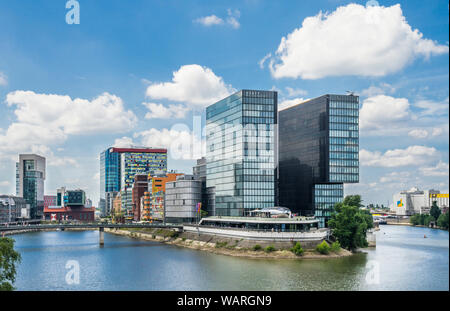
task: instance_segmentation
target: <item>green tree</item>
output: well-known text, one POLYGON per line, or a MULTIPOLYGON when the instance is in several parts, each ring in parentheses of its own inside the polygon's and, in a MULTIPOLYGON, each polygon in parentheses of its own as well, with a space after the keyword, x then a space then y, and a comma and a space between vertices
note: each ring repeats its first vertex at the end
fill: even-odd
POLYGON ((449 228, 449 213, 448 211, 445 213, 440 215, 437 221, 437 225, 442 228, 448 230, 449 228))
POLYGON ((291 251, 296 255, 299 256, 303 255, 304 251, 302 247, 301 246, 300 242, 296 242, 296 243, 292 249, 291 247, 291 251))
POLYGON ((324 254, 328 254, 331 248, 330 247, 326 241, 322 241, 322 243, 318 244, 316 247, 316 249, 319 253, 324 254))
POLYGON ((437 202, 435 201, 433 201, 432 206, 430 210, 430 215, 434 217, 435 220, 437 220, 441 214, 441 211, 437 205, 437 202))
POLYGON ((354 195, 352 196, 347 196, 342 203, 337 203, 335 206, 335 211, 328 223, 329 227, 332 229, 332 233, 337 239, 343 248, 353 251, 360 247, 367 247, 368 243, 366 239, 366 234, 368 229, 373 228, 373 218, 368 210, 360 210, 362 198, 358 195, 354 195))
POLYGON ((5 238, 0 238, 0 291, 10 291, 15 289, 12 285, 15 281, 16 271, 16 263, 19 263, 21 261, 21 257, 19 253, 14 250, 14 239, 3 237, 5 238))

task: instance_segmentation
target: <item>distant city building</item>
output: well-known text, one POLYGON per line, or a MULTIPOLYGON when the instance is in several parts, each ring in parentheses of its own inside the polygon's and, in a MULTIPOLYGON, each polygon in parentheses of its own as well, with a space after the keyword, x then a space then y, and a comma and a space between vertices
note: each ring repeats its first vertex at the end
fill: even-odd
POLYGON ((20 197, 13 196, 9 195, 0 195, 0 223, 12 222, 23 219, 27 219, 27 208, 29 212, 30 207, 26 200, 20 197))
POLYGON ((185 175, 176 177, 176 181, 168 182, 166 183, 165 204, 165 220, 169 223, 190 223, 200 220, 200 215, 198 209, 200 203, 201 205, 202 196, 201 187, 202 189, 202 184, 201 180, 196 180, 193 175, 185 175))
POLYGON ((87 207, 85 206, 86 202, 86 196, 84 190, 79 189, 73 190, 67 190, 63 187, 57 190, 56 201, 56 205, 47 207, 44 210, 44 214, 45 220, 52 221, 70 221, 91 222, 95 220, 95 208, 91 206, 87 207))
POLYGON ((44 201, 44 181, 46 177, 46 158, 35 154, 19 154, 19 162, 16 163, 16 195, 25 199, 30 206, 30 217, 33 219, 39 219, 43 217, 44 201))
POLYGON ((278 154, 279 158, 278 177, 278 205, 289 208, 293 213, 305 216, 316 216, 319 220, 320 227, 325 227, 336 203, 342 201, 344 193, 343 183, 359 183, 359 97, 351 95, 325 95, 299 104, 279 112, 278 154))
POLYGON ((133 219, 132 210, 132 194, 131 192, 135 174, 147 174, 156 171, 167 171, 167 149, 155 149, 143 147, 123 148, 116 148, 112 147, 107 149, 100 154, 100 197, 99 206, 101 206, 102 214, 104 216, 110 215, 113 201, 119 191, 121 193, 122 203, 122 207, 125 211, 129 219, 133 219))
POLYGON ((428 190, 422 191, 415 187, 414 187, 409 190, 405 190, 400 192, 393 195, 393 203, 391 206, 391 212, 395 212, 398 216, 408 216, 416 214, 429 214, 433 201, 436 201, 438 207, 443 211, 447 211, 449 207, 449 193, 442 193, 438 190, 428 190))
POLYGON ((252 90, 242 90, 206 108, 206 188, 214 187, 215 197, 214 214, 218 216, 245 216, 248 211, 258 208, 273 207, 275 203, 275 183, 276 145, 277 103, 277 92, 252 90))
POLYGON ((166 190, 166 186, 167 182, 177 181, 176 180, 178 176, 182 176, 184 174, 176 173, 172 171, 172 172, 165 174, 155 174, 152 176, 150 175, 148 179, 148 194, 149 204, 144 206, 146 216, 144 220, 155 220, 162 221, 164 217, 165 197, 166 190))
POLYGON ((134 176, 134 182, 132 188, 132 200, 133 204, 132 209, 135 221, 140 221, 141 219, 141 198, 143 197, 144 193, 148 191, 148 178, 147 174, 138 174, 134 176))
POLYGON ((44 209, 47 208, 55 206, 57 206, 57 196, 55 195, 44 195, 44 209))

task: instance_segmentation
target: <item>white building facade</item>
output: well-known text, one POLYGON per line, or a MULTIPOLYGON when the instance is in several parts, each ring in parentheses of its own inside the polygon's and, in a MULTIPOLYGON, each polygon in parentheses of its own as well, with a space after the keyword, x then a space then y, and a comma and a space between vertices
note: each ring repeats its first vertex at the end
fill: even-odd
POLYGON ((422 191, 415 187, 414 187, 409 190, 405 190, 400 192, 393 195, 393 203, 390 208, 391 212, 395 212, 399 216, 410 216, 416 214, 429 214, 433 201, 435 201, 440 209, 444 212, 448 210, 449 204, 449 194, 442 193, 438 190, 433 190, 433 189, 422 191))

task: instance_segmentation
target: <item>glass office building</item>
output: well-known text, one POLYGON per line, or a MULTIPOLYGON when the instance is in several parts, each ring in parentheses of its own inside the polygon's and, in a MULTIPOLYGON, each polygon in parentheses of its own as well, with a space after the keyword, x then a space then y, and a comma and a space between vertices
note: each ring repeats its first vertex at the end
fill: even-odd
POLYGON ((246 212, 258 208, 271 207, 275 205, 275 179, 276 147, 275 143, 277 118, 277 92, 252 90, 242 90, 206 108, 206 188, 214 187, 215 197, 215 214, 221 216, 245 216, 246 212))
POLYGON ((16 163, 16 192, 17 196, 24 198, 29 205, 30 203, 30 215, 31 219, 40 219, 43 217, 44 201, 44 182, 46 174, 46 158, 35 154, 19 154, 19 162, 16 163))
POLYGON ((319 218, 321 227, 326 226, 335 203, 343 200, 343 183, 358 183, 359 176, 359 97, 351 95, 325 95, 320 97, 307 101, 279 112, 279 150, 278 201, 279 205, 290 208, 292 212, 310 216, 314 215, 319 218))

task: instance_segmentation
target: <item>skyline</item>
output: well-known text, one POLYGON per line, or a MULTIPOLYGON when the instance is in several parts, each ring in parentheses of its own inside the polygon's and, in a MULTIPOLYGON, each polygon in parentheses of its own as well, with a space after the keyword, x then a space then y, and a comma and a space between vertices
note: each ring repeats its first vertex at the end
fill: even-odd
MULTIPOLYGON (((99 154, 110 146, 125 147, 131 144, 167 148, 176 137, 190 138, 192 134, 170 128, 177 124, 186 124, 192 132, 193 117, 200 114, 204 126, 206 107, 240 89, 277 90, 281 107, 325 94, 355 91, 360 97, 360 183, 344 187, 345 194, 361 193, 365 203, 387 203, 395 192, 417 186, 422 189, 435 188, 448 193, 448 81, 448 2, 438 1, 432 3, 379 1, 380 7, 343 1, 322 1, 304 4, 292 2, 272 3, 265 1, 226 2, 220 1, 207 5, 196 0, 189 5, 176 1, 145 3, 139 0, 134 6, 108 1, 93 3, 80 0, 80 25, 65 24, 65 0, 56 5, 53 1, 19 4, 0 1, 0 165, 0 193, 15 193, 15 164, 19 153, 36 153, 46 157, 48 166, 45 194, 53 194, 59 186, 83 188, 96 206, 99 193, 99 154), (347 33, 344 37, 329 35, 331 28, 338 34, 347 33), (352 27, 346 28, 343 22, 350 22, 352 27), (103 16, 100 22, 95 16, 103 16)), ((196 159, 178 160, 168 157, 168 168, 191 174, 196 159)))

